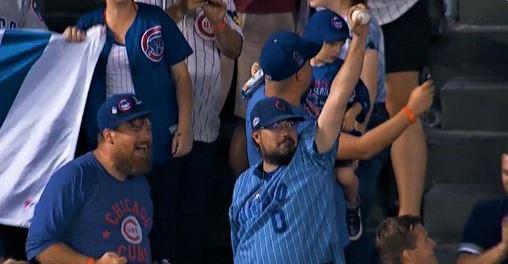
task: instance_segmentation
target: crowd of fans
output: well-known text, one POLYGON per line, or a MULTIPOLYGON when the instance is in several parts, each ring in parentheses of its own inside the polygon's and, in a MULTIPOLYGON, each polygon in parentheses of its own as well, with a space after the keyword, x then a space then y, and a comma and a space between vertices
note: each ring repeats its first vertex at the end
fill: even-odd
MULTIPOLYGON (((77 158, 60 169, 52 176, 36 208, 26 243, 27 261, 50 263, 215 263, 204 258, 208 236, 207 193, 213 192, 207 182, 222 164, 228 164, 217 157, 220 118, 230 87, 234 88, 234 113, 236 121, 229 148, 229 167, 237 179, 229 212, 232 251, 235 263, 375 263, 378 258, 383 263, 438 263, 434 254, 435 242, 429 237, 420 218, 427 159, 426 144, 420 117, 431 105, 434 93, 431 80, 419 81, 419 73, 426 65, 431 31, 425 0, 146 0, 105 0, 104 6, 86 13, 63 33, 68 42, 83 42, 86 38, 86 30, 98 24, 107 26, 106 43, 97 64, 86 104, 77 158), (398 201, 397 215, 384 220, 377 229, 374 245, 364 232, 382 169, 390 156, 397 185, 398 201), (370 14, 366 24, 354 12, 370 14)), ((479 203, 466 225, 457 263, 502 263, 508 256, 508 224, 504 218, 507 208, 504 199, 479 203)), ((0 1, 0 28, 46 28, 33 0, 0 1)), ((1 257, 11 257, 0 241, 0 263, 25 263, 1 257)), ((504 187, 508 181, 508 157, 502 156, 504 187)))

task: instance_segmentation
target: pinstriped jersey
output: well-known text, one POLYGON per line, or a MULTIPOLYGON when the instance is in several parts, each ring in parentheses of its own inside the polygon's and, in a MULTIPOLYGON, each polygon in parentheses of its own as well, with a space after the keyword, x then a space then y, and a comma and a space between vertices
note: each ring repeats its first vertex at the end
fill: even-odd
POLYGON ((419 1, 417 0, 371 0, 368 2, 369 8, 371 13, 379 23, 381 25, 389 23, 397 19, 405 13, 419 1))
POLYGON ((288 165, 279 167, 272 175, 264 175, 261 162, 245 171, 236 182, 234 190, 233 199, 229 212, 231 227, 231 237, 235 263, 343 263, 343 255, 339 229, 345 214, 340 212, 337 196, 344 195, 335 181, 332 171, 337 147, 336 143, 328 152, 321 154, 317 153, 314 141, 316 126, 315 122, 306 121, 303 130, 299 135, 297 147, 294 156, 288 165))
MULTIPOLYGON (((220 124, 220 115, 223 99, 219 98, 221 86, 220 65, 220 52, 213 29, 203 10, 199 8, 192 14, 186 14, 182 20, 177 24, 187 41, 194 52, 186 61, 189 73, 191 78, 193 91, 193 128, 194 140, 210 143, 216 140, 219 134, 220 124)), ((238 24, 238 18, 236 14, 236 9, 233 0, 222 0, 227 4, 226 22, 228 26, 236 31, 241 35, 241 30, 238 24)), ((142 2, 155 3, 164 8, 170 7, 178 2, 178 0, 168 0, 164 3, 160 3, 162 0, 141 0, 142 2)))

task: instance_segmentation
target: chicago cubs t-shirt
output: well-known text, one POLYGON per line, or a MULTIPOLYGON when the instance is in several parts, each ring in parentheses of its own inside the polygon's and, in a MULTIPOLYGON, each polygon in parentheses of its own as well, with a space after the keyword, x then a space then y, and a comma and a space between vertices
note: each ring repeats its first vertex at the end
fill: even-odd
MULTIPOLYGON (((330 92, 331 85, 334 79, 344 62, 343 60, 337 58, 334 62, 312 67, 313 77, 313 81, 304 101, 305 108, 307 112, 317 119, 322 110, 330 92)), ((352 93, 348 98, 347 109, 351 108, 355 103, 359 103, 362 107, 362 112, 358 115, 356 119, 359 123, 363 122, 370 108, 370 104, 369 93, 367 88, 361 79, 360 79, 356 85, 352 93)))
POLYGON ((56 243, 63 243, 81 254, 99 259, 104 253, 111 251, 127 258, 129 263, 151 263, 150 246, 148 236, 153 224, 152 216, 153 210, 148 183, 145 178, 140 176, 120 181, 107 173, 91 152, 90 152, 65 165, 52 176, 45 189, 36 207, 34 215, 29 231, 26 246, 27 255, 28 259, 33 259, 48 247, 56 243))

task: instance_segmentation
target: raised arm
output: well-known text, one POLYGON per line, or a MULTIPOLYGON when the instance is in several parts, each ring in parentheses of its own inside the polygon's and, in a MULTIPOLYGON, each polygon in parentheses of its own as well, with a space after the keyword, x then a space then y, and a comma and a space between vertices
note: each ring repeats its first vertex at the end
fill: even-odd
POLYGON ((354 9, 362 9, 366 10, 365 6, 361 5, 356 5, 349 10, 349 18, 352 23, 352 30, 353 38, 351 42, 349 50, 344 63, 331 84, 330 92, 320 115, 317 121, 317 126, 315 140, 316 146, 319 153, 323 153, 329 150, 336 141, 341 129, 343 118, 347 103, 348 96, 352 93, 353 89, 358 81, 361 73, 365 48, 366 38, 368 31, 368 26, 359 23, 351 19, 351 14, 354 9))

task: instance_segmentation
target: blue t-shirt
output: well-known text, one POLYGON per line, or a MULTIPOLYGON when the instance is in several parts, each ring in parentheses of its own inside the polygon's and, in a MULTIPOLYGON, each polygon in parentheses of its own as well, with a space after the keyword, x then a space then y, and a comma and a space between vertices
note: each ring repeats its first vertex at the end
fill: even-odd
POLYGON ((65 165, 54 174, 49 181, 36 207, 27 238, 26 249, 28 259, 33 259, 45 249, 55 243, 63 243, 81 254, 92 257, 98 258, 108 251, 112 251, 128 258, 128 263, 151 263, 150 245, 148 238, 153 222, 153 210, 148 183, 145 178, 140 176, 121 181, 108 174, 90 151, 65 165))
MULTIPOLYGON (((330 92, 331 85, 334 79, 344 62, 343 60, 337 59, 332 63, 324 64, 320 66, 316 66, 312 67, 313 77, 313 82, 307 93, 306 97, 304 101, 306 111, 316 119, 317 119, 323 108, 330 92)), ((369 93, 367 88, 361 79, 360 79, 356 85, 351 95, 349 96, 347 104, 347 109, 351 108, 355 103, 359 103, 363 109, 356 119, 359 123, 363 122, 370 109, 370 102, 369 93)))
POLYGON ((344 194, 333 176, 333 166, 337 149, 337 144, 333 145, 328 152, 320 154, 316 151, 315 141, 316 122, 306 122, 299 134, 297 148, 291 161, 287 166, 282 166, 270 175, 263 176, 262 166, 261 162, 245 171, 236 182, 234 190, 233 199, 229 212, 229 217, 231 225, 231 236, 235 263, 343 263, 343 241, 347 241, 347 234, 345 220, 344 194), (342 197, 342 203, 337 201, 342 197))
MULTIPOLYGON (((497 245, 501 241, 502 225, 502 220, 508 213, 508 197, 503 198, 479 202, 474 208, 469 218, 466 223, 463 233, 463 237, 458 251, 461 252, 477 255, 483 254, 484 252, 497 245)), ((508 264, 508 259, 501 263, 508 264)))
MULTIPOLYGON (((174 82, 171 76, 170 67, 184 60, 191 54, 192 50, 176 25, 163 10, 155 6, 139 3, 136 17, 125 36, 125 43, 135 91, 136 95, 144 102, 147 109, 151 111, 151 115, 153 139, 153 158, 155 164, 164 164, 171 156, 170 149, 170 127, 178 122, 178 107, 174 82)), ((111 47, 114 42, 113 33, 108 29, 106 41, 95 69, 86 105, 84 119, 84 129, 86 129, 86 141, 88 149, 92 151, 96 146, 96 137, 98 130, 96 115, 101 103, 106 100, 106 67, 111 47)), ((84 30, 96 25, 104 25, 104 7, 86 14, 78 20, 77 27, 84 30)))

